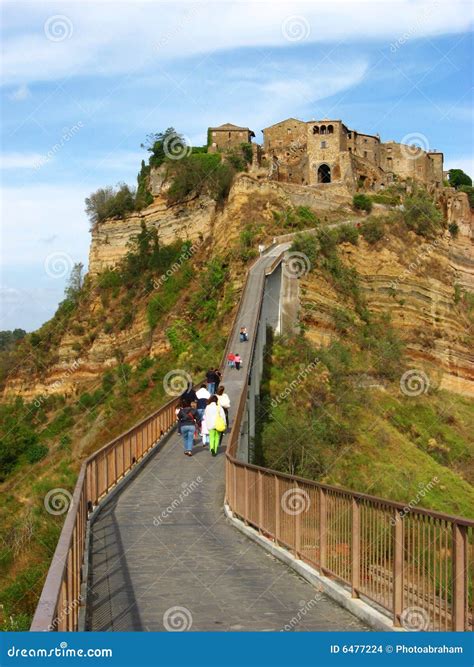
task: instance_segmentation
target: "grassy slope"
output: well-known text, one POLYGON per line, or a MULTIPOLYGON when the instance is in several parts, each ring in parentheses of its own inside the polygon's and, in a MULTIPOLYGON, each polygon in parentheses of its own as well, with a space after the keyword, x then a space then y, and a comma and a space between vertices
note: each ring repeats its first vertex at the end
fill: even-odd
MULTIPOLYGON (((170 369, 185 368, 197 379, 211 365, 219 363, 235 303, 234 283, 226 257, 215 257, 209 265, 209 251, 204 247, 202 254, 196 253, 158 290, 146 290, 151 277, 160 278, 162 270, 145 270, 139 266, 135 267, 140 274, 134 282, 134 294, 130 295, 130 287, 121 279, 107 280, 108 288, 100 290, 109 319, 99 318, 99 326, 107 326, 111 333, 123 328, 123 317, 129 310, 129 303, 133 302, 133 317, 151 321, 164 342, 163 351, 154 358, 144 357, 133 367, 123 362, 90 383, 78 398, 68 399, 62 397, 43 400, 37 411, 32 403, 14 402, 0 407, 15 422, 28 424, 28 430, 20 433, 13 445, 21 446, 25 436, 36 439, 48 448, 46 457, 34 462, 28 460, 31 448, 19 455, 0 487, 0 619, 3 629, 27 629, 52 557, 65 515, 53 516, 44 509, 44 498, 51 489, 64 489, 72 493, 81 461, 89 454, 169 400, 163 386, 163 378, 170 369), (199 272, 200 280, 193 280, 189 270, 199 272), (39 413, 33 420, 28 419, 32 409, 39 413), (181 273, 186 273, 186 285, 180 278, 181 273), (204 303, 206 308, 196 308, 197 303, 204 303)), ((90 317, 89 311, 94 305, 88 284, 67 324, 68 330, 90 317)), ((90 329, 77 339, 83 347, 88 348, 90 329)), ((54 345, 42 353, 54 358, 54 345)), ((5 443, 9 433, 4 430, 0 433, 5 443)), ((16 357, 21 359, 21 350, 16 350, 16 357)), ((31 341, 25 341, 25 348, 31 345, 31 341)))

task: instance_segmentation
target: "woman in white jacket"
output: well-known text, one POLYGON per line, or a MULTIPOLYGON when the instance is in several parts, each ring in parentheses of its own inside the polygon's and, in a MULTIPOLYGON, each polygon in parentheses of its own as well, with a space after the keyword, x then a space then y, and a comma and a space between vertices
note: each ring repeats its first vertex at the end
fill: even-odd
POLYGON ((206 407, 204 416, 209 433, 210 445, 210 449, 212 456, 216 456, 220 438, 220 432, 217 430, 216 425, 218 415, 220 415, 226 425, 225 413, 223 408, 218 405, 218 400, 216 395, 212 395, 209 399, 208 405, 206 407))
MULTIPOLYGON (((229 415, 230 403, 230 399, 227 393, 225 393, 225 386, 220 386, 217 391, 218 405, 223 408, 225 414, 226 426, 226 432, 229 428, 230 424, 229 415)), ((220 434, 220 438, 219 445, 222 440, 223 434, 222 431, 220 434)))

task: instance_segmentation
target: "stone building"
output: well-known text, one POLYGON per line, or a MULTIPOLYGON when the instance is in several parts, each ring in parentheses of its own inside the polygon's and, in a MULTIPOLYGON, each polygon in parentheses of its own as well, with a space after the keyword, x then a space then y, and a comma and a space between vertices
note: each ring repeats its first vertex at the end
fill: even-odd
POLYGON ((264 137, 263 154, 269 164, 272 179, 306 185, 315 185, 331 183, 342 183, 353 189, 359 185, 376 190, 399 178, 416 180, 433 187, 443 187, 443 153, 426 152, 420 148, 392 142, 383 143, 378 135, 365 134, 348 128, 341 120, 302 121, 290 117, 263 130, 264 137))
POLYGON ((230 123, 227 123, 220 126, 208 128, 208 152, 223 152, 237 148, 239 148, 242 143, 251 143, 251 139, 256 136, 249 128, 236 126, 230 123))

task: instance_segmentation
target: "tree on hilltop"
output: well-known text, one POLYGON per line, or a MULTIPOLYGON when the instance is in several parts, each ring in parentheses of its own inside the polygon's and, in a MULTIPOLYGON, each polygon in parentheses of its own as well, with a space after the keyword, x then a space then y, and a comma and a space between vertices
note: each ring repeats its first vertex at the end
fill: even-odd
POLYGON ((461 186, 472 186, 472 180, 470 176, 465 173, 462 169, 450 169, 448 173, 449 175, 449 182, 450 186, 454 187, 457 189, 461 186))

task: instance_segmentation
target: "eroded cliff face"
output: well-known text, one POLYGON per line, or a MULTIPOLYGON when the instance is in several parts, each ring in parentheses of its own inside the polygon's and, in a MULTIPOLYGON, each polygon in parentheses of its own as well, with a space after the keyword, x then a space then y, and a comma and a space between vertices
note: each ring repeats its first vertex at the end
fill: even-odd
MULTIPOLYGON (((412 359, 414 368, 427 367, 430 384, 465 395, 474 396, 474 363, 472 322, 459 288, 474 292, 474 252, 472 223, 466 220, 461 224, 458 216, 459 234, 454 240, 448 232, 432 241, 424 240, 413 232, 387 231, 385 238, 371 246, 361 237, 357 246, 348 243, 340 245, 340 252, 345 261, 356 269, 360 277, 360 284, 370 310, 382 313, 390 313, 393 325, 404 343, 408 356, 412 359)), ((341 335, 334 328, 333 312, 335 308, 351 308, 338 300, 338 295, 329 282, 319 274, 308 274, 302 281, 302 317, 306 320, 308 336, 316 343, 326 345, 341 335)))
MULTIPOLYGON (((370 246, 361 238, 357 247, 347 244, 340 247, 343 257, 358 270, 370 307, 379 311, 389 311, 414 361, 427 361, 441 376, 441 386, 463 393, 474 394, 474 364, 468 338, 468 317, 461 304, 456 304, 456 286, 474 292, 473 224, 466 194, 446 191, 442 202, 449 222, 457 222, 460 232, 455 240, 447 233, 430 245, 411 232, 400 236, 389 234, 374 246, 370 246)), ((225 206, 219 210, 213 200, 202 198, 193 200, 184 205, 167 207, 162 193, 165 186, 158 172, 152 178, 152 190, 156 196, 154 204, 142 212, 121 220, 110 220, 99 225, 92 234, 89 271, 92 278, 105 269, 118 263, 127 254, 129 241, 140 232, 142 221, 156 228, 163 245, 179 239, 194 241, 198 249, 195 258, 198 270, 212 254, 236 248, 242 228, 248 223, 272 224, 273 211, 301 205, 312 207, 322 219, 337 211, 341 220, 350 210, 350 194, 339 187, 311 188, 268 180, 260 171, 251 175, 242 174, 236 179, 225 206)), ((123 360, 132 364, 145 355, 157 356, 167 350, 169 345, 162 327, 150 333, 144 303, 140 305, 132 324, 123 330, 109 335, 103 329, 104 307, 98 294, 90 300, 89 310, 73 323, 85 333, 64 332, 55 355, 55 362, 39 374, 28 371, 28 364, 11 373, 4 392, 5 396, 21 395, 28 398, 56 393, 74 395, 85 390, 106 370, 117 365, 117 349, 123 356, 123 360), (87 340, 93 330, 96 335, 87 340)), ((338 304, 336 294, 329 284, 312 275, 302 280, 302 299, 311 305, 308 335, 318 343, 326 344, 336 336, 331 312, 338 304)), ((230 267, 236 294, 245 276, 239 267, 230 267)))

